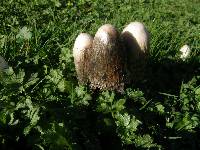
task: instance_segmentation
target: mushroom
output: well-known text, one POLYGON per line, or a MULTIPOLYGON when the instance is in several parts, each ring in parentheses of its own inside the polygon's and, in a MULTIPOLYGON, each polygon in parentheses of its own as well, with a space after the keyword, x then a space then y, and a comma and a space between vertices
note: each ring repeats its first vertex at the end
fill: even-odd
POLYGON ((128 79, 129 77, 130 81, 135 82, 139 81, 142 79, 143 79, 146 63, 149 53, 149 47, 150 35, 146 28, 142 23, 138 22, 131 22, 130 24, 125 27, 121 34, 121 38, 126 50, 127 56, 127 68, 129 72, 128 79))
POLYGON ((73 53, 76 71, 78 76, 79 83, 84 84, 89 82, 91 89, 110 90, 115 90, 123 93, 124 88, 124 84, 131 82, 140 81, 143 77, 145 69, 146 63, 147 58, 149 54, 149 42, 150 38, 149 33, 143 24, 139 22, 132 22, 124 29, 120 35, 116 28, 110 24, 106 24, 100 27, 96 33, 93 39, 90 35, 85 33, 81 33, 76 39, 73 50, 73 53), (128 80, 126 79, 131 78, 128 80))
POLYGON ((89 80, 91 88, 95 89, 108 90, 112 90, 123 91, 124 85, 124 63, 123 58, 124 60, 123 54, 124 54, 118 31, 117 32, 116 28, 109 24, 104 24, 106 25, 101 26, 96 33, 93 42, 93 47, 90 53, 88 53, 90 63, 89 64, 89 80))
POLYGON ((186 60, 190 55, 190 53, 191 51, 189 46, 188 45, 184 45, 184 47, 183 45, 179 51, 181 52, 181 56, 179 57, 183 60, 186 60))
POLYGON ((89 53, 91 51, 92 47, 93 37, 90 35, 86 33, 82 33, 80 34, 79 34, 75 41, 75 43, 73 49, 73 54, 75 66, 76 71, 78 78, 79 83, 82 84, 86 84, 88 81, 88 62, 87 53, 89 53))

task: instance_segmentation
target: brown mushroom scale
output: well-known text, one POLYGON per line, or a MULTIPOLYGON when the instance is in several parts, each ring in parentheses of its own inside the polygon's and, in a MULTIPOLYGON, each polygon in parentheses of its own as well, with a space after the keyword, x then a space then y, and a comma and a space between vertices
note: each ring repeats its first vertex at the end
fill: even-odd
POLYGON ((105 25, 100 28, 99 29, 96 34, 93 41, 93 48, 92 48, 90 53, 88 53, 89 57, 90 59, 91 57, 89 68, 89 77, 90 85, 93 89, 100 88, 98 89, 109 90, 113 90, 122 91, 124 87, 124 70, 123 57, 124 59, 123 52, 123 48, 119 39, 119 34, 115 28, 110 25, 105 25))

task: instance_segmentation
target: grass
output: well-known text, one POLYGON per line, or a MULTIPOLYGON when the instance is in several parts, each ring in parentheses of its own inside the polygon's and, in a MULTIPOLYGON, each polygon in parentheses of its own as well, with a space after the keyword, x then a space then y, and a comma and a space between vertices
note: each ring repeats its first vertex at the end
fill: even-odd
MULTIPOLYGON (((8 62, 16 74, 12 82, 17 83, 14 88, 13 84, 4 87, 1 83, 1 100, 0 112, 1 118, 8 118, 0 120, 0 133, 1 149, 12 149, 16 146, 28 149, 63 149, 67 146, 72 149, 107 149, 102 145, 110 143, 110 150, 115 147, 123 149, 127 149, 136 147, 145 149, 154 145, 141 146, 141 141, 147 141, 151 143, 147 136, 142 139, 137 141, 129 137, 125 137, 126 130, 122 130, 119 122, 114 125, 113 129, 106 127, 102 120, 109 124, 120 118, 112 111, 107 114, 103 108, 99 108, 99 111, 95 111, 98 105, 96 101, 102 96, 100 92, 94 93, 81 87, 77 87, 77 83, 72 56, 72 50, 75 39, 80 32, 86 32, 94 35, 98 28, 102 25, 108 23, 112 24, 122 31, 125 26, 133 21, 138 21, 143 22, 151 34, 150 59, 146 73, 146 80, 141 83, 126 87, 132 90, 140 90, 143 94, 135 92, 132 96, 137 95, 134 98, 129 95, 120 95, 116 94, 116 100, 120 98, 127 99, 126 104, 126 109, 128 113, 133 115, 143 123, 136 132, 143 134, 148 133, 154 140, 159 145, 164 149, 198 149, 200 145, 198 140, 200 123, 198 115, 200 111, 193 102, 199 100, 198 87, 199 89, 200 61, 200 2, 197 0, 122 0, 94 0, 96 1, 84 0, 73 1, 57 0, 5 0, 0 2, 0 53, 8 62), (185 61, 179 59, 179 50, 184 44, 188 44, 191 48, 191 58, 185 61), (19 122, 16 126, 12 125, 17 119, 19 122), (121 141, 127 141, 131 139, 130 145, 121 141), (82 105, 90 107, 81 108, 82 105), (73 144, 75 138, 77 145, 73 144), (103 135, 98 135, 99 131, 103 135), (187 125, 188 122, 193 125, 187 125), (14 142, 13 146, 9 144, 14 142)), ((107 96, 108 99, 113 96, 107 96)))

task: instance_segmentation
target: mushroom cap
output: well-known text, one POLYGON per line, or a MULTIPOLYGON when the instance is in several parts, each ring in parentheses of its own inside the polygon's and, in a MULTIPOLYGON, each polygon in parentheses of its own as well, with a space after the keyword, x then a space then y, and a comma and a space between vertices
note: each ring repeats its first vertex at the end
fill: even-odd
POLYGON ((180 52, 182 53, 180 57, 180 58, 184 60, 189 57, 191 50, 189 46, 187 45, 185 45, 181 47, 180 52))
POLYGON ((80 34, 79 34, 75 41, 74 47, 73 50, 73 55, 74 59, 75 67, 79 82, 80 83, 82 84, 87 83, 88 79, 88 62, 91 60, 88 60, 88 54, 92 48, 93 38, 92 36, 86 33, 82 33, 80 34))
POLYGON ((149 45, 150 37, 149 33, 146 28, 142 23, 138 22, 131 22, 131 23, 127 25, 124 29, 121 34, 121 38, 123 42, 124 46, 126 50, 127 56, 127 69, 128 75, 127 79, 134 83, 139 81, 143 79, 145 74, 145 70, 148 54, 149 56, 149 45))
POLYGON ((98 29, 98 30, 95 35, 95 38, 99 38, 104 44, 108 44, 109 42, 110 41, 116 39, 118 36, 118 32, 115 27, 110 24, 106 24, 102 26, 98 29))
POLYGON ((82 55, 83 55, 84 51, 92 46, 93 38, 92 36, 86 33, 80 33, 76 39, 75 42, 73 50, 73 57, 78 60, 79 60, 82 55))
POLYGON ((130 24, 125 27, 121 34, 122 38, 128 46, 128 47, 132 48, 136 48, 143 52, 143 53, 147 53, 149 48, 149 43, 150 35, 143 23, 137 22, 131 22, 130 24))
POLYGON ((91 88, 95 89, 97 88, 103 90, 113 90, 122 91, 124 86, 123 79, 124 78, 123 73, 123 68, 124 70, 123 63, 123 58, 122 53, 121 42, 119 36, 119 34, 116 28, 110 24, 106 24, 102 26, 101 26, 96 33, 93 42, 93 47, 89 57, 91 61, 89 66, 90 68, 89 75, 89 79, 91 88))

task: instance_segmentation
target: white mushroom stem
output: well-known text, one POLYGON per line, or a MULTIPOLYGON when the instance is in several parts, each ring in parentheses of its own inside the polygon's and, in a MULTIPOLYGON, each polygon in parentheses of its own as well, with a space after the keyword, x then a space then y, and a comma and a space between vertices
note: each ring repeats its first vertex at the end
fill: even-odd
POLYGON ((86 33, 83 33, 79 34, 75 41, 75 43, 73 49, 73 54, 75 66, 78 77, 80 83, 86 83, 87 81, 87 62, 88 62, 87 58, 87 54, 90 50, 92 47, 93 37, 90 35, 86 33))
POLYGON ((185 46, 182 46, 180 50, 181 54, 180 58, 183 60, 187 59, 190 55, 190 53, 191 51, 189 46, 187 45, 183 45, 185 46))

